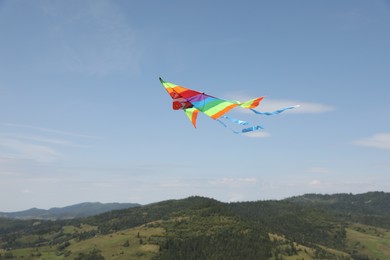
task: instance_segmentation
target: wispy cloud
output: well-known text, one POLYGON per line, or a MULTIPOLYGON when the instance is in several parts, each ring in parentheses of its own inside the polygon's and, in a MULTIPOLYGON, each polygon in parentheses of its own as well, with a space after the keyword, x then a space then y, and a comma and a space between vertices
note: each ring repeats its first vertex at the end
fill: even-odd
MULTIPOLYGON (((20 174, 19 172, 15 171, 7 170, 9 169, 0 168, 0 176, 16 176, 20 174)), ((0 165, 2 166, 4 165, 1 165, 2 163, 0 159, 0 165)))
POLYGON ((251 132, 244 134, 245 136, 253 138, 266 138, 272 136, 267 132, 262 131, 258 131, 256 132, 251 132))
POLYGON ((143 46, 140 42, 141 37, 134 29, 130 28, 126 19, 126 15, 114 2, 106 1, 85 1, 78 3, 77 8, 69 8, 70 4, 64 4, 60 2, 47 1, 41 8, 43 16, 52 22, 49 28, 50 34, 49 41, 54 42, 46 52, 41 61, 45 70, 61 70, 65 72, 72 72, 104 75, 116 71, 126 71, 136 73, 139 71, 143 50, 143 46))
POLYGON ((20 128, 33 130, 50 133, 63 135, 76 137, 94 139, 100 139, 100 137, 90 135, 86 135, 77 133, 59 130, 47 128, 40 127, 28 125, 21 124, 7 123, 0 124, 6 127, 20 128))
POLYGON ((308 169, 309 173, 318 174, 327 174, 332 173, 332 170, 328 169, 330 168, 322 167, 313 167, 308 169))
POLYGON ((220 186, 220 185, 225 186, 231 186, 235 187, 242 186, 254 185, 258 183, 258 179, 256 178, 248 177, 246 178, 224 178, 212 180, 209 183, 213 185, 220 186))
POLYGON ((360 139, 353 142, 356 145, 362 146, 375 148, 382 149, 390 149, 390 133, 379 133, 369 137, 360 139))
POLYGON ((22 134, 0 134, 0 136, 3 135, 3 136, 17 139, 26 140, 40 143, 44 143, 50 145, 57 145, 73 147, 87 147, 82 145, 76 144, 66 139, 60 138, 50 138, 39 136, 28 135, 22 134))
POLYGON ((62 151, 64 147, 87 147, 80 144, 79 145, 80 139, 100 139, 97 136, 87 135, 71 132, 53 129, 21 124, 5 123, 1 123, 0 126, 11 129, 6 132, 13 131, 12 133, 0 133, 0 162, 11 164, 19 164, 23 161, 31 161, 41 163, 46 163, 56 161, 63 157, 62 151))
POLYGON ((28 142, 24 142, 20 140, 9 138, 0 138, 0 148, 6 150, 7 154, 14 158, 21 159, 31 160, 39 162, 50 162, 54 160, 60 156, 60 153, 54 149, 48 146, 35 144, 28 142))
POLYGON ((228 187, 233 188, 256 185, 258 183, 258 179, 253 177, 240 178, 236 178, 224 177, 225 178, 211 179, 204 178, 196 179, 186 179, 166 180, 159 184, 161 187, 178 188, 201 187, 203 188, 208 187, 215 187, 213 188, 222 187, 228 187))

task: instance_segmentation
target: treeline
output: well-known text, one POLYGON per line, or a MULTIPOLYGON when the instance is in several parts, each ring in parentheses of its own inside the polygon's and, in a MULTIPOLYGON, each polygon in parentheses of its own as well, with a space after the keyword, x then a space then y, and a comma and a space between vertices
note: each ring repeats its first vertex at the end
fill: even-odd
MULTIPOLYGON (((72 220, 71 223, 63 221, 12 221, 12 227, 0 228, 0 249, 11 249, 31 247, 60 245, 68 242, 72 239, 76 239, 79 241, 88 239, 95 236, 97 232, 93 230, 80 232, 75 232, 71 234, 65 233, 63 227, 71 224, 75 226, 80 225, 79 220, 72 220), (29 237, 29 239, 21 239, 25 236, 29 237)), ((2 222, 2 218, 0 222, 2 222)))
POLYGON ((380 192, 369 192, 367 193, 354 195, 352 194, 336 194, 332 195, 310 194, 290 198, 285 200, 286 201, 312 208, 321 209, 331 213, 340 221, 351 222, 356 222, 389 229, 390 227, 390 193, 380 192))
POLYGON ((182 236, 169 236, 165 242, 160 247, 160 253, 154 258, 157 259, 163 260, 176 259, 232 259, 267 259, 272 256, 271 249, 271 244, 267 237, 261 232, 260 233, 255 229, 246 230, 246 232, 234 230, 229 230, 227 228, 211 235, 202 234, 204 235, 182 236))
POLYGON ((314 244, 320 244, 334 248, 343 248, 345 243, 346 235, 344 225, 337 220, 334 216, 323 210, 281 201, 265 201, 261 202, 253 202, 231 203, 228 207, 238 216, 248 221, 252 221, 265 228, 268 232, 283 235, 290 240, 301 244, 310 246, 314 244))
POLYGON ((287 201, 319 207, 322 207, 334 210, 338 212, 351 213, 356 213, 370 215, 390 215, 390 193, 380 192, 367 192, 369 193, 357 194, 356 195, 350 194, 335 194, 331 195, 313 194, 307 194, 300 196, 296 196, 284 200, 287 201))
POLYGON ((160 252, 156 259, 254 259, 268 259, 272 254, 272 244, 265 229, 254 223, 240 219, 236 216, 227 208, 225 204, 212 200, 198 197, 193 197, 185 201, 178 201, 177 204, 188 204, 189 210, 179 211, 175 212, 169 220, 158 224, 166 230, 166 239, 160 242, 160 252))
POLYGON ((105 234, 125 229, 134 227, 157 220, 167 220, 173 217, 180 216, 184 214, 190 215, 193 214, 202 214, 207 215, 213 212, 213 214, 232 215, 226 207, 225 204, 212 199, 197 197, 192 197, 182 200, 171 200, 153 204, 146 206, 123 210, 114 211, 96 216, 84 219, 83 222, 94 226, 97 226, 100 233, 105 234))
POLYGON ((17 248, 37 246, 52 242, 54 240, 47 238, 46 234, 58 233, 62 231, 62 227, 67 224, 62 221, 47 221, 24 220, 0 219, 0 249, 17 248), (24 236, 28 236, 32 238, 28 240, 19 239, 24 236))

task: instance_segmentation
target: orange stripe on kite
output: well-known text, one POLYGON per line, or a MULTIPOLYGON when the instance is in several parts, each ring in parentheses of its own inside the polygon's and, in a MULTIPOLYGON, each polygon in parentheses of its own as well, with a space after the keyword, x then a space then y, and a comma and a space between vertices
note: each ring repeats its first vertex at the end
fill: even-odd
POLYGON ((219 111, 213 115, 212 114, 211 118, 216 119, 217 119, 222 116, 228 112, 232 109, 238 106, 238 104, 232 104, 219 111))
POLYGON ((251 100, 245 102, 240 104, 240 106, 244 108, 249 109, 257 107, 264 97, 261 97, 251 100))
POLYGON ((192 119, 191 120, 194 127, 196 128, 196 126, 197 116, 199 111, 198 110, 194 110, 193 114, 192 115, 192 119))
POLYGON ((254 108, 258 106, 261 101, 262 101, 264 97, 260 97, 256 99, 255 99, 253 103, 251 104, 249 108, 254 108))

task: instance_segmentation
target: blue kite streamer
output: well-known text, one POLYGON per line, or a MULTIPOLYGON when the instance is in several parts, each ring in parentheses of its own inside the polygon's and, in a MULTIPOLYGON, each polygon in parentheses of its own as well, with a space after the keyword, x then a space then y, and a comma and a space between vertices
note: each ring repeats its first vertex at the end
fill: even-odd
POLYGON ((222 118, 224 118, 236 124, 243 125, 249 125, 249 122, 236 119, 232 118, 228 116, 222 116, 222 118))
POLYGON ((279 114, 287 110, 299 107, 299 105, 295 105, 297 106, 292 106, 288 107, 278 110, 271 112, 261 112, 254 109, 249 109, 253 112, 257 114, 271 116, 269 115, 274 115, 279 114))
MULTIPOLYGON (((265 129, 262 126, 258 125, 242 129, 243 130, 238 131, 231 129, 229 126, 219 119, 217 119, 218 122, 226 128, 230 129, 233 133, 238 134, 250 133, 249 132, 265 129)), ((224 116, 222 117, 234 123, 236 123, 242 125, 249 125, 249 122, 244 121, 240 120, 238 120, 231 118, 230 117, 226 118, 226 116, 224 116)))

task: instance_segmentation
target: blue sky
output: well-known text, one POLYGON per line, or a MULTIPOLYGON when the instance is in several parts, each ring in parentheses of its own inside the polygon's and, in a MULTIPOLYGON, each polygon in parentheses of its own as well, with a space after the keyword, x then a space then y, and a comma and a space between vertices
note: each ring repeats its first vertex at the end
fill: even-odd
POLYGON ((36 207, 42 208, 59 207, 86 201, 147 203, 196 195, 211 197, 223 201, 238 201, 276 199, 307 193, 359 193, 376 190, 390 192, 390 101, 390 3, 386 1, 76 1, 10 1, 0 1, 0 211, 13 211, 36 207), (171 100, 159 82, 159 76, 168 81, 222 98, 243 100, 265 95, 259 110, 264 111, 300 103, 301 108, 268 118, 233 110, 232 116, 265 126, 262 132, 245 136, 236 135, 204 115, 198 116, 198 128, 194 129, 183 112, 171 110, 171 100))

